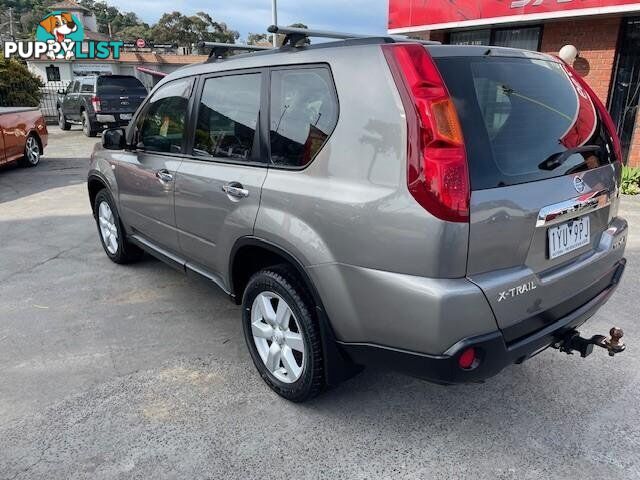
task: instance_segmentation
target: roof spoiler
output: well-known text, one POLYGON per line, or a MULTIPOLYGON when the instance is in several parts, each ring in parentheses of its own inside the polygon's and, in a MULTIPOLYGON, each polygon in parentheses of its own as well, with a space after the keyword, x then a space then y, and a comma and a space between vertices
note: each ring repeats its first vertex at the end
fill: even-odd
POLYGON ((271 47, 226 43, 202 41, 198 43, 198 47, 203 49, 207 48, 210 49, 209 58, 208 62, 215 61, 228 51, 238 51, 253 52, 258 51, 271 50, 271 47))
POLYGON ((289 44, 293 47, 300 47, 305 45, 307 39, 312 37, 319 38, 327 38, 339 40, 378 38, 383 38, 391 43, 402 42, 415 42, 427 45, 431 45, 440 44, 440 42, 434 41, 420 40, 403 37, 381 35, 372 35, 327 31, 290 27, 283 27, 276 25, 272 25, 267 28, 269 33, 276 34, 284 34, 285 38, 282 44, 282 48, 289 44))

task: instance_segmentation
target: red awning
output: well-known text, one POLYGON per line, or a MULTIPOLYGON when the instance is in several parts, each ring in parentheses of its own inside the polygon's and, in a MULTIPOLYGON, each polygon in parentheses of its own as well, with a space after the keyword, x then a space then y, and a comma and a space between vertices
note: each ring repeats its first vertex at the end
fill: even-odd
POLYGON ((143 67, 136 67, 137 70, 143 73, 158 77, 164 77, 168 75, 167 73, 162 72, 143 67))

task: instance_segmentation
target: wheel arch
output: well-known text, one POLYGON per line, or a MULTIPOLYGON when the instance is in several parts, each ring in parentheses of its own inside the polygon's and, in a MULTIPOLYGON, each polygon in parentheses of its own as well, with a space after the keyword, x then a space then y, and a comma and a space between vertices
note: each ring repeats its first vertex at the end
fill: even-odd
POLYGON ((93 173, 89 175, 87 182, 88 192, 92 211, 95 215, 95 201, 96 197, 100 190, 105 189, 109 190, 108 184, 100 175, 93 173))
POLYGON ((256 272, 264 268, 277 264, 287 264, 293 268, 312 296, 320 329, 323 351, 325 355, 325 378, 327 385, 335 385, 357 373, 362 368, 355 365, 346 355, 337 344, 335 335, 321 298, 316 288, 301 262, 291 254, 282 248, 266 240, 253 236, 249 236, 238 239, 231 251, 228 272, 228 281, 230 290, 237 305, 242 303, 242 295, 250 277, 256 272))

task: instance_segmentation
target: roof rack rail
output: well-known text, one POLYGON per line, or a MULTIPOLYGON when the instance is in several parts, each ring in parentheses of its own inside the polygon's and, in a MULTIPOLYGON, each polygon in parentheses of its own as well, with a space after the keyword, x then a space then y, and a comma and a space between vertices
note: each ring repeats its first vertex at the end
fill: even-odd
POLYGON ((237 44, 202 41, 198 43, 198 48, 210 48, 209 58, 208 62, 215 61, 222 56, 225 52, 236 50, 249 52, 271 50, 271 47, 237 44))
POLYGON ((378 38, 383 38, 393 42, 415 42, 427 45, 431 45, 440 44, 440 42, 385 35, 372 35, 349 33, 327 31, 290 27, 283 27, 276 25, 270 25, 267 30, 271 34, 284 34, 285 38, 282 44, 282 47, 289 45, 293 47, 298 47, 303 46, 307 38, 313 37, 320 38, 328 38, 340 40, 378 38))

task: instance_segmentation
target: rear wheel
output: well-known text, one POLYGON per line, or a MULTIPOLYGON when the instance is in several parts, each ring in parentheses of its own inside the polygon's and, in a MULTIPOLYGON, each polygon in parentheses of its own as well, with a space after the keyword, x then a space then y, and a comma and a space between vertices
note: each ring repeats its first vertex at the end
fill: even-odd
POLYGON ((42 152, 38 140, 34 134, 32 134, 27 137, 26 143, 25 141, 24 155, 20 162, 21 165, 27 167, 35 167, 40 161, 41 156, 42 152))
POLYGON ((269 268, 256 273, 250 280, 243 296, 243 328, 246 342, 253 361, 260 374, 269 387, 284 398, 296 402, 301 402, 311 399, 320 393, 324 386, 324 375, 323 358, 319 328, 313 314, 315 307, 311 297, 302 285, 291 268, 283 265, 269 268))
POLYGON ((116 207, 108 191, 105 188, 96 195, 94 206, 95 217, 99 234, 103 248, 108 257, 115 263, 122 264, 132 263, 140 259, 143 253, 141 249, 129 242, 126 238, 125 233, 122 227, 116 207))
POLYGON ((82 126, 85 136, 90 137, 95 137, 97 134, 97 130, 91 121, 87 112, 88 111, 83 111, 82 116, 82 126))
POLYGON ((59 107, 58 110, 58 121, 59 127, 63 130, 67 131, 71 129, 71 124, 67 121, 63 111, 61 107, 59 107))

